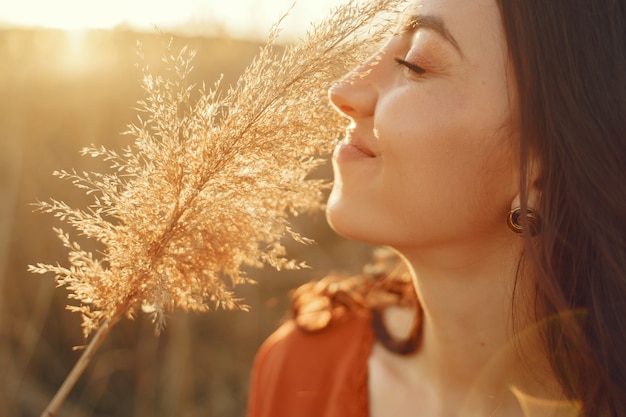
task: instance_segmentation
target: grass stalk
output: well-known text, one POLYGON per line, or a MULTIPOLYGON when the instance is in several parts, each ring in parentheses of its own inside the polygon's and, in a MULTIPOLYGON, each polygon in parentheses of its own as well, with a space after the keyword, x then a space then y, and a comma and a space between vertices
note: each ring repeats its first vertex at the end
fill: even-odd
POLYGON ((105 320, 98 329, 78 360, 75 364, 66 378, 47 407, 41 415, 41 417, 54 417, 81 376, 91 361, 96 352, 113 327, 119 320, 124 311, 120 309, 115 316, 105 320))

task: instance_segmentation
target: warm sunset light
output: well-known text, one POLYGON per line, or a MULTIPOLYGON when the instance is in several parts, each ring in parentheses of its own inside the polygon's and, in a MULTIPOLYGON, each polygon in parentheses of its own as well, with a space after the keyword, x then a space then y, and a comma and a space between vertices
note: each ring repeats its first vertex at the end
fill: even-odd
MULTIPOLYGON (((368 244, 355 249, 332 231, 318 209, 320 200, 333 173, 329 163, 322 164, 317 152, 331 151, 346 123, 329 115, 328 87, 355 65, 355 57, 372 50, 378 32, 363 26, 370 19, 354 19, 350 0, 0 0, 0 416, 108 417, 205 416, 220 417, 245 416, 254 356, 263 339, 286 315, 290 289, 332 270, 358 273, 372 259, 368 244), (137 287, 118 280, 128 274, 89 272, 85 277, 106 287, 113 296, 128 287, 139 295, 147 294, 142 285, 150 283, 152 301, 134 303, 137 315, 119 308, 135 320, 120 320, 111 333, 84 338, 81 315, 67 310, 102 299, 100 288, 79 300, 69 288, 56 288, 53 274, 37 276, 28 271, 28 265, 57 265, 72 268, 85 257, 68 252, 53 230, 59 227, 81 246, 104 269, 121 263, 102 258, 107 247, 115 247, 125 260, 135 251, 155 257, 172 253, 186 264, 166 271, 140 260, 124 263, 160 274, 155 278, 143 273, 137 287), (60 218, 40 213, 35 204, 52 198, 86 213, 101 213, 107 222, 89 228, 115 230, 138 251, 112 241, 90 239, 60 218), (166 251, 149 249, 161 245, 127 232, 127 218, 141 219, 139 234, 166 229, 183 238, 166 251), (154 199, 146 202, 123 200, 126 213, 96 205, 146 194, 125 188, 140 171, 149 173, 141 183, 154 199), (78 358, 106 336, 106 340, 78 381, 69 375, 78 358), (52 174, 63 170, 92 178, 97 187, 78 188, 52 174), (216 283, 244 270, 259 285, 218 287, 216 283), (285 225, 293 225, 288 234, 300 233, 317 243, 306 246, 285 238, 286 254, 281 253, 285 225), (271 27, 288 11, 280 26, 282 33, 273 48, 264 50, 271 27), (252 308, 250 313, 214 308, 234 306, 230 292, 252 308), (152 313, 167 314, 167 326, 157 338, 152 313), (186 313, 206 295, 207 314, 186 313), (178 235, 179 226, 160 225, 170 219, 198 230, 178 235), (305 262, 316 269, 289 270, 291 259, 305 262), (111 150, 108 155, 80 155, 84 148, 111 150), (341 4, 347 5, 323 26, 321 20, 341 4), (308 43, 302 39, 312 23, 320 23, 308 43), (132 159, 134 165, 121 166, 113 153, 132 159), (303 214, 287 221, 282 213, 287 209, 303 214), (170 195, 190 206, 171 205, 170 195), (355 26, 367 32, 353 38, 355 26), (178 277, 178 285, 169 284, 170 277, 178 277), (267 261, 284 269, 278 273, 267 261), (292 42, 300 48, 285 47, 292 42)), ((355 0, 363 5, 360 17, 374 16, 370 10, 381 2, 355 0)), ((116 307, 110 296, 101 305, 116 307)))
MULTIPOLYGON (((224 32, 243 37, 251 37, 264 36, 272 23, 293 4, 293 0, 168 0, 164 1, 142 0, 118 0, 96 1, 72 0, 23 0, 0 7, 0 24, 54 28, 70 30, 77 29, 110 28, 122 26, 151 31, 156 26, 165 30, 177 30, 195 34, 214 34, 218 32, 224 32)), ((339 4, 341 0, 302 0, 296 3, 283 27, 286 33, 298 36, 306 25, 302 23, 323 17, 331 6, 339 4)))

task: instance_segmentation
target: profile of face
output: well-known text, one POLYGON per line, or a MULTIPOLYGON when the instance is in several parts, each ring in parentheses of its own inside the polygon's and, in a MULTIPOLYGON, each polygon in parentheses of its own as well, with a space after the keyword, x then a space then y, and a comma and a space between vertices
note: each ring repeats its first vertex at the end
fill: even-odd
POLYGON ((498 7, 495 0, 423 0, 417 2, 403 19, 406 23, 378 52, 331 89, 330 98, 334 107, 352 121, 345 138, 337 147, 333 156, 335 182, 327 207, 327 219, 335 230, 346 237, 407 251, 424 248, 510 239, 511 234, 506 225, 506 217, 519 192, 519 178, 517 156, 517 137, 513 115, 516 102, 514 83, 507 62, 507 49, 498 7))

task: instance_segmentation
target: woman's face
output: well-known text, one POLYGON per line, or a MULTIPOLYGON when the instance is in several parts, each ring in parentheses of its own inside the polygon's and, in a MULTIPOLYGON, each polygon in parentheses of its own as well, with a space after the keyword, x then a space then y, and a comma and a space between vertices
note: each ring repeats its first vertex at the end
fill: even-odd
POLYGON ((373 57, 330 90, 332 104, 352 121, 345 138, 337 147, 333 156, 335 182, 327 207, 327 219, 337 232, 347 237, 404 249, 469 242, 511 234, 506 225, 506 216, 518 191, 516 136, 510 119, 516 98, 512 79, 507 78, 507 53, 496 0, 422 0, 411 9, 404 30, 394 37, 373 57))

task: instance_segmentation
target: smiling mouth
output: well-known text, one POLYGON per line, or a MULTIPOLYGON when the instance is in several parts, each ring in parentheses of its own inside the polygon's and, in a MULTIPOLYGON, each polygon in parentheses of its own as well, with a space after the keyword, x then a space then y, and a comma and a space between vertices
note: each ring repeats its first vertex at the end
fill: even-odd
POLYGON ((350 160, 367 159, 376 158, 377 156, 372 150, 368 148, 361 145, 357 142, 346 139, 340 142, 336 148, 334 153, 335 159, 339 161, 344 160, 350 160))
POLYGON ((353 147, 358 151, 370 157, 376 157, 377 155, 372 151, 368 148, 364 147, 357 143, 350 141, 346 141, 346 145, 349 146, 353 147))

